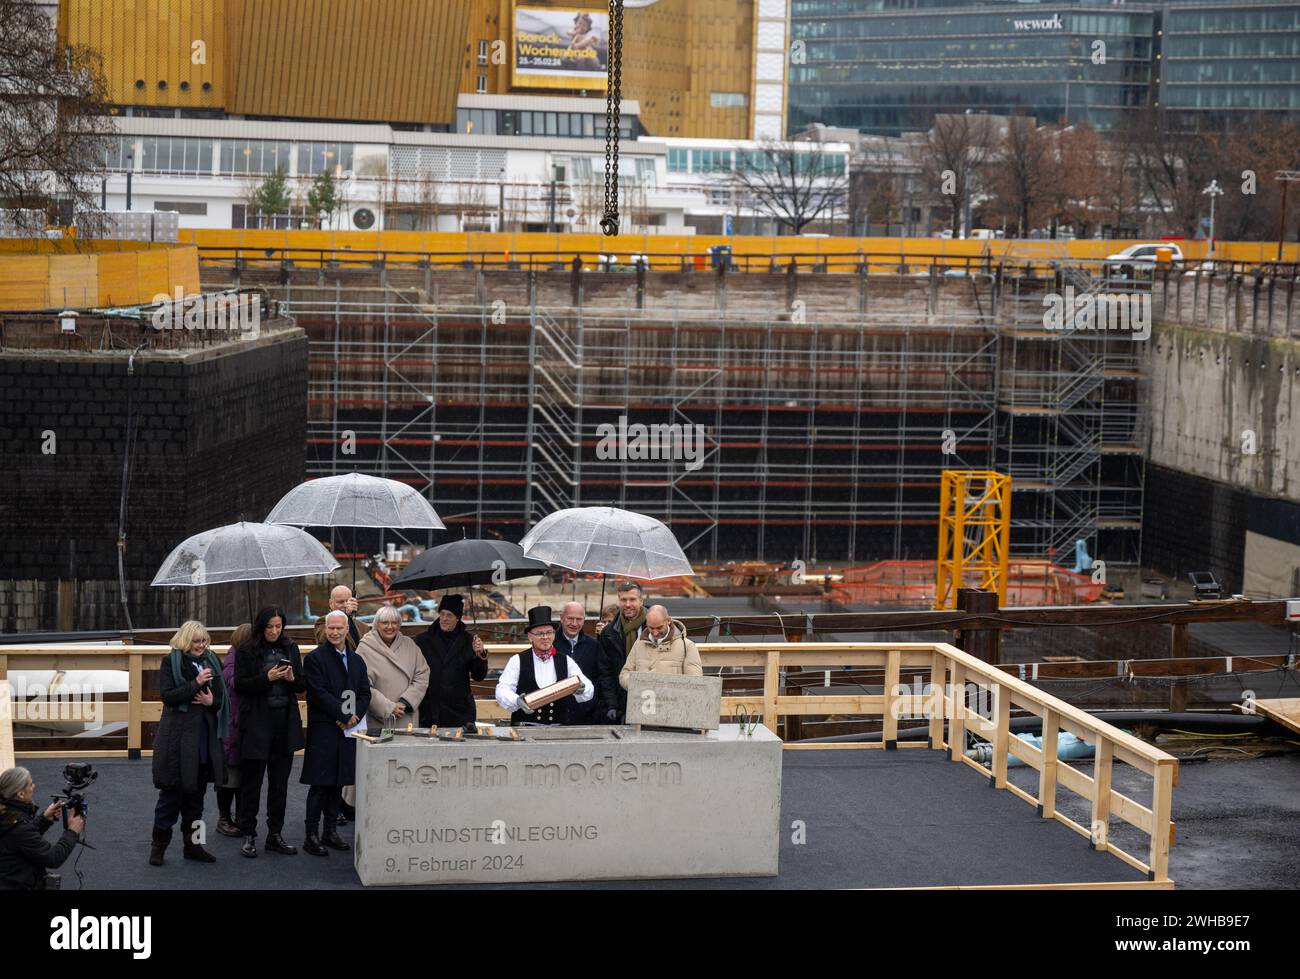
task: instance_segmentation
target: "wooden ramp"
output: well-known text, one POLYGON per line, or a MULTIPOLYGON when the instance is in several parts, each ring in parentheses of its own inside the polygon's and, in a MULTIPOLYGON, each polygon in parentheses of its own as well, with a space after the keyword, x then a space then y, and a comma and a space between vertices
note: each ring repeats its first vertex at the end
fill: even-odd
POLYGON ((1242 707, 1243 712, 1260 714, 1300 735, 1300 698, 1282 698, 1274 699, 1256 700, 1242 707))
POLYGON ((13 732, 11 689, 8 680, 0 680, 0 772, 7 770, 15 765, 14 743, 13 732))

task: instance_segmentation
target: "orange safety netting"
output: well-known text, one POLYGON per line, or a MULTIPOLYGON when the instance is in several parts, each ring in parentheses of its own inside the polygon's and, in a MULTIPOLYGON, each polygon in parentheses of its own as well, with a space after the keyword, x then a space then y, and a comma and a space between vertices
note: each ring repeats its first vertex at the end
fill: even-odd
MULTIPOLYGON (((936 585, 936 561, 882 561, 867 565, 845 569, 841 580, 832 584, 831 599, 844 604, 862 604, 931 607, 935 599, 936 585)), ((1103 584, 1093 582, 1089 575, 1076 573, 1042 560, 1011 560, 1008 571, 1007 606, 1071 605, 1098 601, 1103 584)), ((971 581, 968 586, 978 586, 978 581, 971 581)))

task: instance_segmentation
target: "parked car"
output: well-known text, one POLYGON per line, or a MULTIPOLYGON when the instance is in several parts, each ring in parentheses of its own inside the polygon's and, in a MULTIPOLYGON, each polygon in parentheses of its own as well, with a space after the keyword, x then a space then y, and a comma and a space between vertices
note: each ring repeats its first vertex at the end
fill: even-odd
POLYGON ((1117 253, 1107 256, 1104 267, 1106 274, 1128 278, 1134 276, 1139 270, 1148 272, 1154 269, 1159 249, 1168 249, 1172 262, 1180 264, 1183 260, 1183 255, 1178 245, 1167 242, 1132 245, 1117 253))

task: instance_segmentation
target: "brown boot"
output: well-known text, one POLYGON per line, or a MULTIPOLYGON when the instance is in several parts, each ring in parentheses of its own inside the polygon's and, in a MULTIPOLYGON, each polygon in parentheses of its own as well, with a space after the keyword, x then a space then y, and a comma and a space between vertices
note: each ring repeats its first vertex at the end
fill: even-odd
POLYGON ((225 814, 221 814, 216 829, 219 834, 234 837, 240 837, 243 835, 238 826, 237 822, 233 821, 225 814))
POLYGON ((198 823, 189 823, 185 829, 183 851, 183 858, 209 863, 216 862, 216 857, 204 849, 202 845, 192 842, 198 823))
POLYGON ((149 859, 149 863, 154 866, 161 866, 164 862, 163 858, 164 852, 169 844, 172 834, 172 828, 160 829, 155 827, 152 832, 152 842, 149 859))

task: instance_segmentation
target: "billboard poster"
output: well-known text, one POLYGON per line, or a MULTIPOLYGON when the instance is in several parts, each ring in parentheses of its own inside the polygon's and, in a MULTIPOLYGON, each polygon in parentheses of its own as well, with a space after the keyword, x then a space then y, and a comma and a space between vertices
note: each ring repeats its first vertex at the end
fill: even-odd
POLYGON ((523 87, 568 88, 605 90, 608 66, 608 12, 520 6, 515 8, 512 38, 514 84, 523 87))

